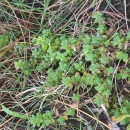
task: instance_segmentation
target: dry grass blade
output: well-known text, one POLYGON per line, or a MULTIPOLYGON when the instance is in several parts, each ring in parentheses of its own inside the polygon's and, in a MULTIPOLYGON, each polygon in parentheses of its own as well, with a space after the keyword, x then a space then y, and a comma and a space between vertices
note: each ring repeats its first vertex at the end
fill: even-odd
POLYGON ((110 130, 112 129, 107 125, 101 121, 87 113, 81 110, 76 107, 73 106, 61 101, 57 100, 55 101, 58 102, 67 106, 71 108, 73 108, 78 111, 91 118, 95 120, 110 130))
POLYGON ((22 35, 20 38, 13 42, 8 44, 9 45, 3 46, 5 47, 0 48, 0 58, 7 52, 12 49, 15 44, 19 42, 17 41, 20 41, 23 37, 22 35))
POLYGON ((6 46, 1 48, 0 51, 0 58, 8 51, 14 46, 14 43, 12 43, 6 46))

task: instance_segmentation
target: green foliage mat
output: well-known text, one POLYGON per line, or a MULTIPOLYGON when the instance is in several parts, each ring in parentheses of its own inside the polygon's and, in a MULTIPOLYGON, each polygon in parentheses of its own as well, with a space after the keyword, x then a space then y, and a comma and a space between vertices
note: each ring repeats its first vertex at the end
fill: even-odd
MULTIPOLYGON (((67 89, 75 88, 77 91, 81 88, 85 88, 87 90, 91 91, 91 96, 94 96, 94 103, 100 107, 102 104, 106 106, 111 114, 114 115, 115 118, 127 115, 123 120, 121 120, 122 124, 126 124, 126 123, 130 122, 130 116, 129 118, 130 110, 130 103, 128 99, 129 95, 126 99, 126 93, 129 91, 128 88, 130 84, 130 57, 129 53, 130 49, 128 43, 130 39, 130 32, 125 34, 120 30, 116 32, 109 32, 105 24, 105 19, 100 12, 93 14, 93 19, 95 19, 94 28, 96 33, 82 35, 76 36, 78 37, 64 35, 58 36, 52 33, 50 29, 43 30, 42 34, 37 37, 33 38, 31 48, 31 55, 26 60, 22 58, 14 62, 16 70, 29 77, 35 70, 45 76, 45 80, 43 83, 43 87, 59 87, 57 86, 62 85, 67 89), (119 95, 119 93, 124 83, 126 87, 126 92, 119 95)), ((30 119, 30 123, 34 126, 47 126, 53 122, 51 119, 53 115, 50 112, 47 118, 47 122, 42 123, 43 119, 40 115, 34 116, 30 119), (41 121, 37 124, 37 118, 41 121)), ((78 102, 80 98, 79 94, 73 94, 73 101, 78 102)), ((58 123, 63 123, 65 118, 60 117, 57 120, 58 123)), ((20 50, 26 46, 18 45, 20 50)), ((46 116, 46 112, 44 116, 46 116)))

